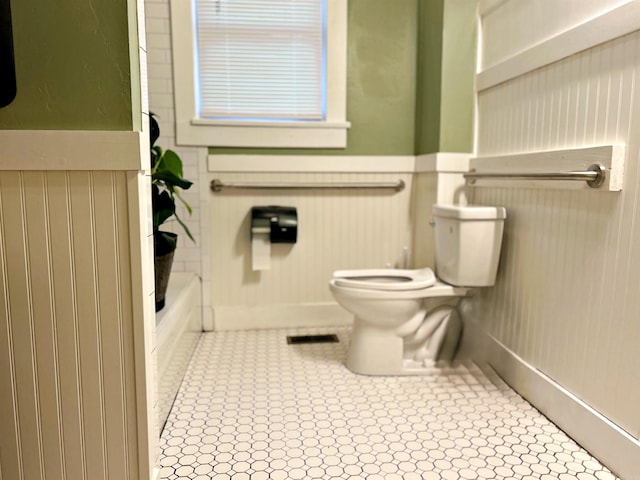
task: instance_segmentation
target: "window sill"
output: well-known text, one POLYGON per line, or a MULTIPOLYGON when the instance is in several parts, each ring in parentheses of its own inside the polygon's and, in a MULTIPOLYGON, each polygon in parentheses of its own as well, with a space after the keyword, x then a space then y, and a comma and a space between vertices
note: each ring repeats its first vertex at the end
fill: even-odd
POLYGON ((177 121, 177 137, 180 145, 203 146, 238 147, 273 148, 346 148, 347 133, 350 122, 317 122, 312 123, 294 122, 265 123, 261 122, 240 122, 194 119, 184 122, 177 121))

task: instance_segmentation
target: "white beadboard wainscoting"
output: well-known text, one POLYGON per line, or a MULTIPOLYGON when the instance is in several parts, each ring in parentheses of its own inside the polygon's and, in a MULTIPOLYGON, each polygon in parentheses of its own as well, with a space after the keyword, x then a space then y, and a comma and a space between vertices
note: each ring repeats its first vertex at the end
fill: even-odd
MULTIPOLYGON (((620 192, 498 186, 477 186, 470 193, 473 203, 505 206, 507 211, 502 257, 496 286, 474 297, 473 309, 481 331, 490 336, 492 346, 504 350, 494 366, 527 396, 528 385, 541 385, 532 375, 537 371, 572 396, 593 410, 591 429, 563 402, 547 402, 544 411, 623 478, 632 478, 640 474, 638 463, 640 424, 640 350, 636 342, 640 335, 637 313, 640 309, 640 223, 637 219, 639 210, 640 112, 640 32, 636 31, 478 91, 476 154, 478 167, 484 157, 589 147, 595 145, 625 145, 624 183, 620 192), (519 368, 519 360, 531 368, 519 368), (602 427, 611 433, 603 436, 602 427), (632 451, 634 455, 619 454, 632 451)), ((532 15, 532 25, 548 16, 545 12, 526 13, 524 2, 505 1, 490 13, 496 16, 502 8, 516 9, 520 15, 532 15)), ((491 29, 505 27, 499 40, 508 45, 514 34, 506 24, 516 13, 511 13, 491 29)))
POLYGON ((148 479, 160 470, 156 468, 158 431, 155 415, 153 280, 148 219, 144 214, 150 202, 149 182, 141 153, 145 147, 138 132, 75 132, 57 135, 40 131, 1 131, 0 144, 13 146, 0 152, 0 478, 22 480, 59 479, 148 479), (115 160, 115 170, 107 169, 113 150, 124 157, 115 160), (95 144, 106 146, 96 151, 95 144))
POLYGON ((211 266, 212 270, 211 293, 216 328, 222 328, 229 323, 237 325, 244 323, 237 315, 253 318, 264 328, 282 326, 281 322, 268 322, 272 317, 259 309, 266 306, 277 306, 282 319, 282 306, 293 307, 292 315, 305 327, 305 316, 300 314, 299 305, 309 305, 310 309, 327 308, 330 316, 320 315, 320 321, 332 321, 332 314, 340 324, 346 316, 335 305, 328 288, 328 282, 334 270, 361 268, 383 268, 387 265, 397 266, 401 263, 403 247, 411 248, 410 204, 412 188, 412 174, 308 173, 226 173, 215 175, 225 182, 277 181, 282 182, 391 182, 399 179, 405 181, 406 187, 401 193, 390 190, 277 190, 272 192, 261 190, 230 190, 211 194, 210 222, 212 231, 211 266), (298 238, 296 244, 271 244, 271 270, 252 272, 251 260, 250 219, 251 207, 269 205, 291 206, 298 210, 298 238))
POLYGON ((403 247, 409 250, 409 266, 433 266, 433 231, 429 225, 432 204, 438 201, 452 203, 455 194, 458 198, 463 185, 462 172, 467 170, 469 154, 438 153, 419 157, 347 157, 301 156, 297 157, 213 155, 209 157, 209 180, 216 178, 224 182, 343 183, 404 181, 404 191, 374 190, 226 190, 210 194, 211 274, 210 292, 213 321, 205 323, 205 329, 231 329, 337 325, 350 322, 352 317, 335 303, 327 287, 333 271, 342 269, 400 267, 403 261, 403 247), (297 207, 299 227, 297 244, 272 244, 270 271, 254 272, 251 266, 250 207, 276 205, 297 207))

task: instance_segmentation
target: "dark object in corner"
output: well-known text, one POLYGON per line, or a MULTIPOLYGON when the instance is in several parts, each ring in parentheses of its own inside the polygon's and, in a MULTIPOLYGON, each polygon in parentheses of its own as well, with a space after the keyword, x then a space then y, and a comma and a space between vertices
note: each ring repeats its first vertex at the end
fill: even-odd
POLYGON ((11 17, 10 0, 0 0, 0 96, 0 108, 7 106, 13 101, 17 93, 12 28, 11 17))
MULTIPOLYGON (((155 283, 155 311, 157 312, 164 308, 166 293, 169 281, 175 250, 166 249, 166 245, 162 242, 157 241, 158 237, 154 237, 154 261, 155 283)), ((177 242, 177 235, 166 231, 164 235, 169 235, 173 237, 174 243, 177 242)))
POLYGON ((323 343, 338 343, 339 341, 337 335, 333 334, 326 334, 322 335, 314 335, 292 336, 287 336, 287 344, 300 344, 323 343))

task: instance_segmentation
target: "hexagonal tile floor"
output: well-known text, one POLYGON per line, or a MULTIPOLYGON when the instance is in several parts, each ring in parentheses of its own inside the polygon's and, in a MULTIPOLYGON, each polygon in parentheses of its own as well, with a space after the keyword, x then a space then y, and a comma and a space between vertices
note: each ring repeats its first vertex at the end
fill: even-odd
POLYGON ((162 479, 251 479, 386 479, 553 479, 610 480, 615 476, 506 385, 492 382, 475 366, 434 370, 430 375, 403 377, 371 377, 355 375, 343 366, 350 329, 322 329, 232 331, 203 334, 160 439, 162 479), (340 343, 287 345, 286 335, 337 333, 340 343))

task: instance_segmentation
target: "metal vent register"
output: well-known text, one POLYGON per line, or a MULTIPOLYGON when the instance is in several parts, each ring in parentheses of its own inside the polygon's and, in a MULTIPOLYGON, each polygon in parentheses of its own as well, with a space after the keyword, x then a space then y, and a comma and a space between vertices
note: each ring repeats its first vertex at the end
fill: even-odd
POLYGON ((291 336, 287 336, 287 344, 301 344, 324 343, 338 343, 339 341, 337 335, 333 334, 323 334, 321 335, 311 335, 291 336))

